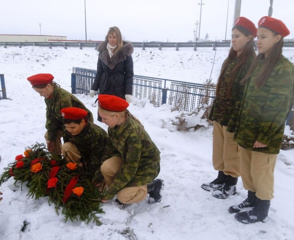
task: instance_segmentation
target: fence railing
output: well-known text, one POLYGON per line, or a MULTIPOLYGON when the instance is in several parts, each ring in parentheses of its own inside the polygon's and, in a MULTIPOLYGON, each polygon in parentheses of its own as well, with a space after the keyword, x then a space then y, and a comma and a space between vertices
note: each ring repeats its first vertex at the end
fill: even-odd
MULTIPOLYGON (((160 50, 163 48, 173 48, 178 51, 180 48, 192 48, 195 52, 198 47, 212 48, 214 50, 219 47, 230 47, 230 41, 218 41, 212 42, 214 41, 200 42, 159 42, 153 41, 155 42, 131 42, 135 48, 142 48, 143 50, 146 48, 157 48, 160 50)), ((88 47, 97 49, 101 41, 90 41, 86 42, 80 41, 62 41, 58 42, 0 42, 0 46, 6 48, 10 46, 19 47, 19 48, 27 46, 48 47, 51 49, 53 47, 63 47, 66 49, 69 47, 77 47, 81 49, 88 47)), ((294 47, 294 40, 288 41, 284 40, 284 47, 294 47)))
MULTIPOLYGON (((178 110, 191 112, 200 108, 204 105, 211 104, 215 96, 215 86, 208 84, 202 84, 179 81, 167 79, 157 78, 135 75, 134 77, 133 92, 133 96, 138 99, 148 98, 153 105, 158 106, 166 103, 173 106, 178 110)), ((73 94, 80 93, 88 94, 90 90, 96 74, 96 70, 80 68, 73 68, 73 71, 71 75, 71 85, 73 94)))
POLYGON ((0 92, 0 99, 5 99, 7 98, 6 94, 6 90, 5 83, 4 74, 0 74, 0 81, 1 85, 0 92))

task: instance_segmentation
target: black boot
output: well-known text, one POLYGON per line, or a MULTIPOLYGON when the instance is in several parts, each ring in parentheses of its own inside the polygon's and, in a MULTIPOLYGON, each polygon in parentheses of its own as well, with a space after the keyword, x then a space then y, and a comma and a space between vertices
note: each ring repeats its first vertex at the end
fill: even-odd
POLYGON ((237 213, 241 211, 242 210, 250 210, 247 208, 251 208, 254 207, 256 201, 256 197, 255 192, 248 191, 248 195, 246 199, 243 202, 238 205, 234 205, 232 206, 228 209, 229 213, 237 213))
POLYGON ((267 219, 269 209, 270 205, 270 200, 261 200, 257 198, 256 199, 256 200, 254 208, 252 210, 245 212, 240 212, 235 215, 236 220, 237 220, 242 223, 246 224, 260 222, 265 222, 267 219))
POLYGON ((236 194, 236 186, 238 179, 238 178, 233 177, 229 175, 228 174, 227 179, 224 185, 221 189, 213 191, 212 195, 216 198, 221 199, 226 199, 230 196, 236 194))
POLYGON ((207 191, 210 191, 220 189, 224 186, 224 182, 225 183, 227 179, 227 175, 224 174, 223 171, 219 171, 218 173, 218 177, 216 179, 209 183, 205 183, 201 185, 201 188, 207 191))
MULTIPOLYGON (((159 179, 157 179, 152 182, 153 183, 147 184, 147 188, 149 195, 149 197, 154 199, 154 202, 160 202, 162 198, 161 194, 161 190, 163 189, 164 184, 163 180, 159 179)), ((150 199, 149 198, 149 203, 151 203, 150 199)))

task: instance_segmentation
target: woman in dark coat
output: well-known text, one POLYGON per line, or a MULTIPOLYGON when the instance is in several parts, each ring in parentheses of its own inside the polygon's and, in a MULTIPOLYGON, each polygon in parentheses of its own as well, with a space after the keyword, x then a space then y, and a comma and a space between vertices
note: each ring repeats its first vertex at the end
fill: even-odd
POLYGON ((133 76, 133 62, 131 54, 133 53, 133 45, 129 42, 122 41, 122 36, 120 31, 118 27, 111 27, 108 32, 104 42, 101 43, 98 48, 99 56, 97 66, 97 72, 94 83, 92 85, 90 95, 92 98, 99 89, 99 94, 108 94, 117 96, 131 102, 132 100, 133 76))

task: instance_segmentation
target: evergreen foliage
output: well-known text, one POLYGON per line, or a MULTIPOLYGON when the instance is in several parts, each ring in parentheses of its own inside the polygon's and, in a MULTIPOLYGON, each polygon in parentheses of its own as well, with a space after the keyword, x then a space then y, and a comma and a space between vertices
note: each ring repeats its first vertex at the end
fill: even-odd
POLYGON ((9 164, 4 170, 4 172, 0 178, 0 185, 11 177, 13 177, 15 182, 14 183, 17 187, 19 182, 21 188, 24 184, 28 189, 28 196, 37 199, 41 197, 48 197, 48 204, 54 204, 57 214, 61 213, 65 215, 65 223, 69 220, 74 221, 85 221, 86 223, 93 222, 98 225, 102 225, 97 214, 104 213, 100 206, 101 200, 101 194, 98 190, 92 183, 89 173, 82 167, 80 167, 74 163, 69 165, 61 156, 55 156, 48 152, 45 145, 37 143, 27 148, 23 155, 17 155, 14 162, 9 164))

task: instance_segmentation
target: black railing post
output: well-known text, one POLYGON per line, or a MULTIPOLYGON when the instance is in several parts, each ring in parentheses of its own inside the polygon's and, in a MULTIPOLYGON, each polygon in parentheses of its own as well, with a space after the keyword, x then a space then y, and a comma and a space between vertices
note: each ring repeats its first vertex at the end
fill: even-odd
POLYGON ((77 74, 73 73, 71 75, 71 82, 72 94, 75 94, 76 92, 76 75, 77 74))

